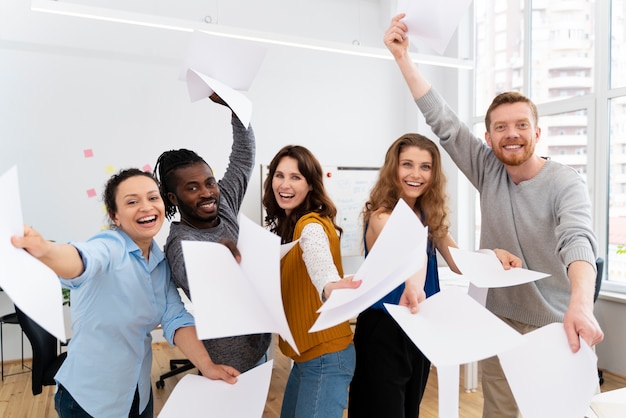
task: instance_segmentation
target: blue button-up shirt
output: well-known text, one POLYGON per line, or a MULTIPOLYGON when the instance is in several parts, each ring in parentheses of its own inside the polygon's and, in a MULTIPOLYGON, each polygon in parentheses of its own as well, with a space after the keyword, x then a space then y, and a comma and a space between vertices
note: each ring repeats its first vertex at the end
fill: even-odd
POLYGON ((172 345, 175 329, 194 324, 193 318, 185 309, 178 292, 170 278, 170 270, 163 253, 154 240, 151 246, 149 261, 144 259, 138 246, 122 231, 114 230, 101 232, 83 243, 72 243, 80 252, 85 268, 83 274, 72 280, 61 280, 62 284, 71 289, 71 309, 73 334, 68 349, 68 356, 55 377, 56 381, 64 386, 85 411, 95 417, 127 417, 137 388, 140 396, 140 412, 146 407, 151 389, 150 375, 152 363, 151 332, 161 323, 165 339, 172 345))

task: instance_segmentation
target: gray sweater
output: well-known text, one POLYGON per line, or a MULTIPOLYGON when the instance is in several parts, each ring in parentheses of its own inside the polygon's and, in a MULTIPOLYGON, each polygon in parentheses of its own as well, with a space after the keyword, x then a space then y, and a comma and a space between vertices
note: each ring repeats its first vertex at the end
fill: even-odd
MULTIPOLYGON (((185 293, 189 297, 189 289, 181 246, 181 240, 218 242, 221 238, 228 238, 237 243, 239 229, 237 218, 254 166, 255 154, 255 140, 252 128, 246 130, 239 120, 233 116, 232 122, 233 132, 233 144, 228 166, 222 179, 218 181, 220 192, 219 208, 218 215, 221 222, 214 228, 200 230, 175 222, 170 225, 170 232, 165 245, 165 252, 171 267, 173 280, 185 293)), ((255 334, 251 335, 230 337, 202 341, 215 364, 224 364, 232 366, 242 373, 250 369, 259 361, 266 351, 271 340, 271 334, 255 334)))
POLYGON ((498 315, 539 327, 555 322, 562 322, 570 300, 570 284, 567 274, 567 267, 574 261, 580 260, 588 262, 595 268, 597 242, 592 227, 590 199, 583 179, 570 167, 548 160, 539 173, 533 178, 515 185, 510 179, 504 166, 485 143, 473 135, 468 127, 462 123, 437 92, 432 90, 416 101, 426 120, 440 140, 441 145, 468 179, 480 193, 481 215, 481 248, 499 248, 507 250, 522 259, 524 268, 547 273, 552 276, 526 285, 489 289, 486 308, 498 315))

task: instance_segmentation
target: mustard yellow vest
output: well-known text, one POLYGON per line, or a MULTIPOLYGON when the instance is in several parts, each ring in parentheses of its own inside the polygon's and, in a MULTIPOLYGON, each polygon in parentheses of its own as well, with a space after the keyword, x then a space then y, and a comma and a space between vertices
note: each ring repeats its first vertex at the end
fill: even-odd
MULTIPOLYGON (((345 349, 352 341, 353 334, 348 321, 328 329, 313 333, 307 332, 318 317, 317 311, 322 304, 318 291, 312 283, 302 256, 302 250, 299 245, 295 245, 281 260, 281 284, 282 296, 286 317, 292 334, 300 352, 299 357, 289 344, 280 337, 279 346, 282 352, 287 356, 298 362, 307 361, 324 354, 335 352, 345 349)), ((334 262, 341 277, 343 273, 339 237, 330 219, 311 212, 301 217, 296 224, 293 236, 293 241, 299 239, 305 226, 310 223, 315 222, 322 225, 329 239, 330 247, 334 262)))

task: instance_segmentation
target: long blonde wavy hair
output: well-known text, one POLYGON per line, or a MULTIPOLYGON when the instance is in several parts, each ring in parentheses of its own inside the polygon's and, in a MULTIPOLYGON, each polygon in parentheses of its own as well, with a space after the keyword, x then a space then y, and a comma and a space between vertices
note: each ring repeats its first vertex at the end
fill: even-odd
POLYGON ((420 215, 422 223, 428 227, 430 239, 436 242, 447 235, 449 227, 446 188, 447 181, 442 169, 441 155, 436 144, 425 136, 414 133, 407 133, 396 140, 389 148, 386 154, 384 163, 380 170, 378 179, 371 191, 369 199, 365 204, 362 214, 364 225, 368 222, 372 214, 383 207, 386 212, 391 212, 400 198, 401 184, 398 178, 399 158, 401 152, 407 147, 416 147, 430 153, 432 158, 432 173, 427 190, 415 201, 414 211, 420 215))

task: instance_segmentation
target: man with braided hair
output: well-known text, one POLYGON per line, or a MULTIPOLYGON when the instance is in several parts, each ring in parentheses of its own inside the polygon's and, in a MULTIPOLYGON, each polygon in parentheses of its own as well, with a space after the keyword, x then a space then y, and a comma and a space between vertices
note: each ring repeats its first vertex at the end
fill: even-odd
MULTIPOLYGON (((232 112, 233 144, 228 166, 222 179, 217 181, 210 166, 194 151, 183 149, 167 151, 161 154, 156 163, 155 174, 160 181, 160 190, 165 204, 166 216, 170 219, 179 211, 180 221, 171 222, 170 232, 165 245, 166 256, 171 266, 173 281, 190 297, 181 244, 181 240, 215 242, 228 241, 237 242, 239 229, 237 218, 253 169, 255 157, 255 140, 252 127, 245 128, 236 115, 232 112)), ((271 340, 271 334, 253 334, 248 335, 205 340, 203 342, 212 360, 217 363, 231 366, 242 373, 265 361, 265 355, 271 340)), ((218 95, 214 94, 210 97, 216 103, 228 106, 218 95)))

